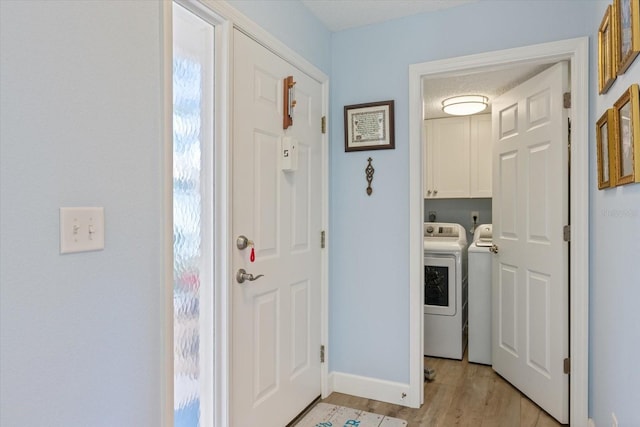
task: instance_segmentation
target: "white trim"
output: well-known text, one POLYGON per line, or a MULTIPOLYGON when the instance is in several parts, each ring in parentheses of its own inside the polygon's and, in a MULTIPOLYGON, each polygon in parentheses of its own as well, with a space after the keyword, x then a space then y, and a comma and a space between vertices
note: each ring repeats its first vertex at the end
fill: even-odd
POLYGON ((399 405, 408 406, 407 400, 409 393, 409 384, 394 382, 333 371, 329 376, 331 389, 336 392, 367 398, 399 405))
POLYGON ((570 417, 572 425, 586 425, 588 418, 588 312, 589 272, 588 268, 589 222, 589 168, 589 139, 588 102, 589 96, 588 37, 567 40, 410 65, 409 70, 410 126, 409 167, 410 191, 410 322, 410 402, 423 402, 422 372, 423 368, 422 355, 422 297, 423 253, 422 232, 424 213, 422 186, 422 124, 423 112, 421 79, 425 76, 438 76, 476 68, 496 69, 506 65, 530 63, 549 63, 568 59, 571 63, 572 107, 570 113, 572 124, 571 169, 571 226, 570 307, 570 351, 572 358, 570 389, 570 417))
POLYGON ((215 306, 215 331, 217 335, 215 345, 215 357, 217 361, 215 368, 215 413, 214 426, 228 426, 230 418, 230 401, 229 397, 231 364, 231 293, 232 273, 231 256, 222 249, 231 247, 231 185, 230 178, 231 174, 230 133, 231 126, 230 75, 231 60, 230 45, 232 26, 222 19, 216 27, 216 59, 215 72, 217 77, 216 86, 216 110, 215 121, 221 125, 216 126, 216 142, 215 161, 217 190, 215 194, 216 236, 216 245, 222 256, 216 258, 215 264, 216 276, 215 280, 216 286, 214 298, 215 306))
POLYGON ((222 0, 199 0, 203 4, 210 8, 225 19, 232 23, 234 27, 244 33, 257 42, 283 59, 296 67, 320 83, 328 82, 328 76, 307 60, 261 27, 253 21, 241 13, 226 1, 222 0))
POLYGON ((322 398, 326 398, 332 391, 329 387, 328 375, 329 335, 328 327, 329 323, 329 288, 328 283, 330 235, 329 224, 329 112, 329 82, 325 81, 322 85, 322 113, 326 121, 326 131, 322 136, 322 197, 322 228, 325 232, 325 248, 321 250, 321 287, 320 291, 321 295, 321 327, 320 338, 321 342, 325 347, 325 361, 321 365, 321 394, 322 398))
POLYGON ((588 421, 588 427, 596 427, 596 425, 593 419, 591 418, 589 418, 588 421))
POLYGON ((163 234, 162 238, 163 268, 162 274, 164 287, 164 292, 162 296, 162 315, 161 336, 163 352, 161 357, 162 365, 160 399, 161 397, 161 426, 166 427, 174 427, 174 372, 173 313, 173 168, 173 88, 172 84, 173 72, 173 57, 172 2, 160 2, 162 49, 161 65, 163 113, 161 123, 163 147, 162 152, 163 161, 162 170, 163 199, 162 204, 162 224, 163 234))

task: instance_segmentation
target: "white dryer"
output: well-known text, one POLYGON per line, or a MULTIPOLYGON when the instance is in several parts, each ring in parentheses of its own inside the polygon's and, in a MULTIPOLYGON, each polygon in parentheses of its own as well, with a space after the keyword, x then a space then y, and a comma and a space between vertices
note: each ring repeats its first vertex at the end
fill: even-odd
POLYGON ((468 248, 469 296, 469 311, 468 360, 472 362, 492 365, 491 334, 491 299, 492 255, 490 251, 492 244, 492 224, 484 224, 477 227, 474 233, 474 240, 468 248))
POLYGON ((467 344, 467 302, 468 298, 467 279, 467 242, 465 229, 460 224, 424 222, 424 355, 456 359, 462 359, 467 344))

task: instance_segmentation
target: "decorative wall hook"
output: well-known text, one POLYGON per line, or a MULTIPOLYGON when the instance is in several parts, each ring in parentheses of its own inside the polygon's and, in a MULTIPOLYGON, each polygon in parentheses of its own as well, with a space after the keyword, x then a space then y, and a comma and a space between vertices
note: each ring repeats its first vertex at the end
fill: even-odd
POLYGON ((368 186, 366 189, 367 195, 369 196, 371 195, 373 190, 371 186, 372 181, 375 170, 372 165, 372 159, 370 156, 368 159, 368 165, 365 169, 366 177, 367 183, 368 181, 368 186))
POLYGON ((284 87, 283 106, 284 109, 283 114, 283 129, 287 129, 289 127, 293 125, 293 118, 294 112, 293 110, 296 105, 295 94, 295 89, 294 87, 296 83, 293 79, 293 76, 289 76, 284 79, 283 89, 284 87))

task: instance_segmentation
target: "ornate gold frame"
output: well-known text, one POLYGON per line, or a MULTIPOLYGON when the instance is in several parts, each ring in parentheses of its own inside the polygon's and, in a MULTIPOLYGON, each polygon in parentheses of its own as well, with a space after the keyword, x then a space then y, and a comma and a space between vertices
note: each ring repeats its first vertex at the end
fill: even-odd
POLYGON ((598 189, 604 189, 616 186, 615 177, 615 169, 614 150, 616 135, 614 128, 615 121, 614 116, 615 113, 613 108, 609 108, 601 117, 597 122, 596 127, 597 157, 597 165, 598 189))
POLYGON ((610 4, 607 8, 599 28, 598 37, 598 73, 599 93, 602 94, 606 93, 616 79, 617 75, 616 71, 617 63, 615 54, 616 50, 616 45, 615 41, 616 35, 614 20, 612 14, 613 7, 610 4))
POLYGON ((640 52, 640 0, 614 0, 613 8, 614 18, 614 26, 616 34, 615 41, 615 56, 617 64, 617 74, 620 75, 624 73, 640 52))
POLYGON ((638 84, 632 84, 614 104, 615 141, 614 148, 614 157, 615 163, 614 170, 615 181, 616 185, 622 185, 636 182, 640 182, 640 109, 639 88, 638 84))

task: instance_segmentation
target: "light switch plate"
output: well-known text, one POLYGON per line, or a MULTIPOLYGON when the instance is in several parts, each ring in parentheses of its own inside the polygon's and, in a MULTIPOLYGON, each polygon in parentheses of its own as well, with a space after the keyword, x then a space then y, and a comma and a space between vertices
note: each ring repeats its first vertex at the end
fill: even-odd
POLYGON ((60 207, 60 254, 100 250, 104 249, 104 207, 60 207))

